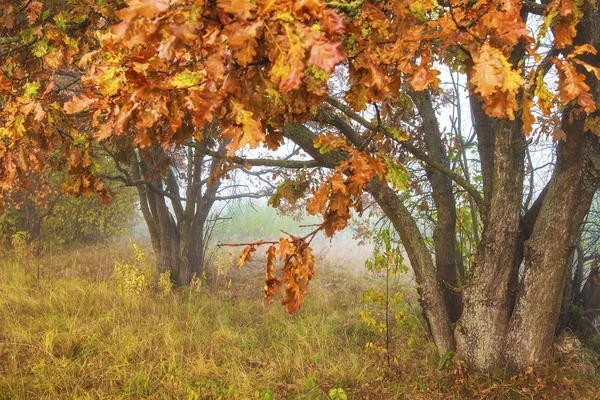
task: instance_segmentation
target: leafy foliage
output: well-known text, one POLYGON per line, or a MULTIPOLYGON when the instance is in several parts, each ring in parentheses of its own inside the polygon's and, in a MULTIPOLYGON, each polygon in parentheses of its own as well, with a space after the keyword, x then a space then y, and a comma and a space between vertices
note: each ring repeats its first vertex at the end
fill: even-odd
POLYGON ((76 198, 69 196, 61 196, 57 201, 51 213, 44 220, 42 226, 43 237, 48 241, 59 244, 71 244, 77 242, 99 242, 123 235, 128 232, 139 217, 135 206, 137 198, 135 191, 130 188, 121 188, 112 202, 107 206, 101 204, 97 196, 89 198, 76 198))

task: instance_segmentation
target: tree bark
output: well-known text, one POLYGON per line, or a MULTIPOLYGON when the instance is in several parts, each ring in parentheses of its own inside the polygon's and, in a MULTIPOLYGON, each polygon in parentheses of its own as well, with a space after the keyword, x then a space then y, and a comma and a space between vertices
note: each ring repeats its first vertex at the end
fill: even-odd
MULTIPOLYGON (((136 157, 132 175, 135 180, 150 179, 150 184, 136 185, 140 198, 140 207, 148 228, 154 252, 157 258, 157 267, 160 273, 170 269, 172 282, 180 286, 188 285, 194 275, 201 276, 205 257, 206 237, 204 227, 215 200, 220 181, 216 175, 213 180, 202 181, 203 156, 193 150, 188 151, 189 159, 185 206, 183 203, 177 178, 169 165, 162 175, 156 173, 157 165, 162 165, 168 155, 159 146, 150 149, 140 150, 136 157), (168 206, 170 200, 172 208, 168 206)), ((215 175, 220 161, 214 159, 206 172, 211 175, 215 175)))
POLYGON ((503 351, 505 332, 510 313, 510 283, 517 268, 519 231, 524 169, 524 155, 525 141, 518 122, 498 122, 499 131, 486 133, 495 136, 495 150, 493 164, 493 183, 486 224, 473 264, 464 285, 463 299, 464 311, 455 331, 458 356, 466 361, 469 366, 482 371, 488 371, 499 367, 503 351))
POLYGON ((508 329, 506 360, 509 367, 520 370, 548 359, 561 306, 571 254, 575 247, 578 232, 585 215, 589 209, 600 178, 600 147, 597 138, 584 134, 584 119, 576 119, 573 123, 569 123, 570 115, 566 112, 563 124, 568 139, 559 143, 557 154, 557 163, 539 215, 535 223, 533 233, 525 245, 524 265, 525 269, 523 280, 520 286, 515 309, 508 329))

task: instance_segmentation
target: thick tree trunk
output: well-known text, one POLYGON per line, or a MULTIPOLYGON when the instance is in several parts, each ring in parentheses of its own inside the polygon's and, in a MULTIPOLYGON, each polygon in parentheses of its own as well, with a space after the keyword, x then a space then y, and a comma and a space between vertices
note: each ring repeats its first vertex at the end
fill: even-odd
MULTIPOLYGON (((597 137, 584 131, 586 116, 579 110, 568 107, 563 112, 562 128, 566 135, 566 140, 559 143, 557 151, 557 162, 530 238, 525 244, 524 255, 524 276, 520 285, 514 312, 509 325, 507 337, 506 362, 513 369, 522 370, 528 366, 541 363, 549 358, 561 306, 571 256, 581 224, 591 205, 592 200, 600 182, 600 144, 597 137)), ((600 37, 600 21, 598 9, 587 8, 583 18, 578 27, 578 32, 573 45, 591 44, 598 48, 600 37)), ((594 99, 600 98, 600 86, 594 76, 587 74, 587 81, 594 99)), ((584 60, 593 65, 599 65, 600 55, 586 55, 584 60)))
POLYGON ((506 361, 511 368, 522 370, 528 366, 540 363, 549 357, 562 300, 572 253, 575 247, 578 232, 598 186, 599 177, 596 164, 600 155, 598 139, 584 135, 582 118, 571 123, 567 122, 570 118, 567 111, 564 123, 567 140, 559 143, 557 154, 557 164, 531 237, 525 244, 524 275, 519 291, 514 314, 509 325, 506 357, 506 361))
POLYGON ((487 217, 487 221, 479 247, 464 287, 463 297, 464 311, 455 331, 458 356, 466 361, 468 365, 478 370, 486 371, 499 367, 502 356, 505 333, 510 314, 510 283, 516 271, 515 263, 518 257, 518 244, 524 168, 523 166, 525 141, 517 122, 503 122, 498 124, 502 128, 497 132, 487 132, 496 136, 493 166, 493 184, 487 217))

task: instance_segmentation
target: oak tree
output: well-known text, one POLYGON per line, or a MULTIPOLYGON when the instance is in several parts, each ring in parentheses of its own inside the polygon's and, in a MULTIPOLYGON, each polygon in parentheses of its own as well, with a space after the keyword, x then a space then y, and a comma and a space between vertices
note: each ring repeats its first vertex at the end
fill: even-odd
MULTIPOLYGON (((96 32, 97 43, 92 35, 83 39, 78 66, 83 73, 81 91, 60 106, 47 83, 31 81, 29 73, 71 55, 68 33, 52 34, 61 22, 44 20, 44 6, 53 2, 31 2, 23 8, 7 3, 0 20, 3 31, 29 32, 15 23, 22 13, 33 25, 41 18, 40 30, 3 39, 3 54, 25 46, 2 65, 2 142, 0 146, 2 189, 6 190, 30 168, 40 168, 39 155, 52 153, 58 124, 85 119, 98 143, 127 142, 143 151, 189 146, 222 162, 222 173, 235 164, 290 167, 302 170, 296 184, 285 183, 275 199, 292 202, 307 196, 307 212, 324 216, 320 229, 330 236, 345 228, 353 212, 362 212, 366 192, 376 201, 397 230, 415 273, 423 311, 440 356, 454 349, 470 366, 483 371, 506 366, 519 370, 548 359, 576 238, 599 184, 600 162, 598 95, 600 30, 597 0, 556 0, 544 2, 506 0, 448 1, 367 0, 328 2, 317 0, 130 0, 114 14, 118 20, 108 31, 102 29, 109 16, 91 19, 87 29, 96 32), (455 148, 466 144, 448 142, 435 104, 443 94, 440 70, 447 68, 464 76, 478 152, 482 184, 449 160, 455 148), (426 236, 404 202, 402 192, 412 189, 405 165, 415 159, 424 167, 435 210, 434 253, 428 251, 426 236), (534 201, 525 197, 526 149, 549 131, 558 139, 552 176, 534 201), (278 149, 286 138, 300 146, 311 159, 249 160, 238 155, 244 147, 278 149), (463 195, 470 203, 474 234, 472 263, 457 243, 457 206, 463 195), (209 126, 218 126, 217 133, 206 134, 209 126), (329 129, 316 134, 315 126, 329 129)), ((274 243, 248 243, 239 260, 242 265, 260 245, 267 245, 266 297, 271 297, 280 286, 286 289, 283 302, 289 312, 296 312, 314 273, 314 259, 309 247, 314 232, 304 236, 289 235, 274 243), (277 274, 275 258, 283 263, 282 275, 277 274)), ((99 175, 90 170, 92 147, 70 145, 61 150, 72 177, 65 189, 74 193, 105 190, 99 175)), ((77 2, 101 13, 110 7, 77 2)))

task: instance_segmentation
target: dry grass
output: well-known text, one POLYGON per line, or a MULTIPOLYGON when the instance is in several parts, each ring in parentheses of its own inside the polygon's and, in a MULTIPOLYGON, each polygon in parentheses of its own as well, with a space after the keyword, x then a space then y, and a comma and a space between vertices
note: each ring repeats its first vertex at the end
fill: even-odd
POLYGON ((19 263, 5 260, 0 267, 0 399, 77 399, 82 398, 225 399, 316 399, 327 398, 331 389, 342 388, 349 398, 408 398, 431 399, 466 398, 599 398, 600 379, 590 359, 579 355, 567 362, 513 377, 494 378, 466 372, 459 362, 439 371, 435 354, 421 327, 408 331, 397 327, 394 332, 394 355, 399 359, 393 368, 387 368, 380 358, 365 351, 365 344, 377 338, 361 321, 357 314, 361 290, 374 283, 368 278, 321 268, 299 315, 289 317, 277 303, 265 305, 262 300, 262 271, 260 265, 251 265, 244 271, 233 270, 209 290, 204 285, 199 294, 187 288, 177 290, 165 298, 153 287, 138 294, 125 294, 113 274, 114 262, 132 259, 131 251, 125 244, 115 244, 64 251, 19 263), (40 265, 40 280, 35 276, 40 265))

